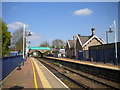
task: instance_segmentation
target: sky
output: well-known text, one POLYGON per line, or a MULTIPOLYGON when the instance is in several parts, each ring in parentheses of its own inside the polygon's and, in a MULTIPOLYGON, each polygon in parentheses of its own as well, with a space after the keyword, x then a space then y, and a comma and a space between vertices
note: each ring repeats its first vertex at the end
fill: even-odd
MULTIPOLYGON (((106 37, 105 33, 113 23, 114 19, 115 20, 117 25, 118 21, 118 3, 116 2, 2 2, 2 18, 5 23, 6 21, 7 27, 8 25, 8 30, 12 33, 21 27, 25 24, 26 25, 26 29, 31 31, 33 34, 29 39, 31 42, 31 46, 39 46, 43 41, 47 41, 51 43, 54 39, 60 39, 64 41, 73 39, 73 35, 77 35, 80 34, 83 36, 87 36, 91 35, 91 27, 95 27, 95 34, 100 38, 101 38, 106 41, 106 37)), ((109 42, 113 42, 114 40, 114 33, 109 33, 109 42)))

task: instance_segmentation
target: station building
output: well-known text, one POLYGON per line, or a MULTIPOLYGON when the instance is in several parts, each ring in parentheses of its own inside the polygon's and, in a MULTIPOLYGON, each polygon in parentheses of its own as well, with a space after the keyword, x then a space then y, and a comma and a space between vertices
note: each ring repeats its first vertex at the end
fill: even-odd
POLYGON ((89 47, 92 46, 105 44, 105 41, 100 38, 98 38, 95 34, 95 28, 91 28, 92 34, 89 36, 81 36, 79 33, 78 36, 73 36, 73 40, 68 40, 66 43, 66 57, 71 58, 80 59, 78 60, 84 59, 88 59, 89 57, 89 47))

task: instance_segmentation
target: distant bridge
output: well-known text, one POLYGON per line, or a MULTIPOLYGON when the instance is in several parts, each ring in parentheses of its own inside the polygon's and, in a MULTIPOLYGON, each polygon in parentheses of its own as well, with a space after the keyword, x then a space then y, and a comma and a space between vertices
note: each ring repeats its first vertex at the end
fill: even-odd
POLYGON ((28 48, 28 53, 30 53, 39 52, 41 56, 44 55, 42 54, 50 50, 50 47, 28 47, 27 50, 28 48))

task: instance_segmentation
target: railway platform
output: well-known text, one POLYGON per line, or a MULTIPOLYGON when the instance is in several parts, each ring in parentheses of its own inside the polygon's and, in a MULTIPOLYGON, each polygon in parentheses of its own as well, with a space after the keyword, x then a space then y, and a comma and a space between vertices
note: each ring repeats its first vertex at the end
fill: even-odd
POLYGON ((6 89, 18 89, 16 90, 20 89, 31 88, 35 88, 36 90, 40 89, 41 90, 41 89, 50 88, 62 88, 64 90, 69 90, 69 88, 59 79, 53 74, 41 63, 34 58, 30 57, 24 62, 24 65, 20 67, 16 67, 2 82, 2 88, 3 90, 6 89))
POLYGON ((115 82, 120 82, 120 77, 119 79, 120 71, 120 66, 118 65, 106 64, 98 62, 90 61, 92 62, 88 61, 82 61, 73 59, 63 58, 48 57, 45 57, 45 59, 50 60, 54 62, 56 62, 62 64, 63 66, 67 66, 68 67, 79 71, 83 71, 83 72, 87 73, 101 77, 102 77, 115 82))
POLYGON ((95 62, 91 61, 93 62, 87 61, 83 61, 72 59, 65 58, 61 58, 49 57, 45 57, 47 58, 59 60, 64 61, 72 62, 81 64, 93 66, 103 68, 115 70, 120 70, 120 66, 118 65, 106 64, 98 62, 95 62))

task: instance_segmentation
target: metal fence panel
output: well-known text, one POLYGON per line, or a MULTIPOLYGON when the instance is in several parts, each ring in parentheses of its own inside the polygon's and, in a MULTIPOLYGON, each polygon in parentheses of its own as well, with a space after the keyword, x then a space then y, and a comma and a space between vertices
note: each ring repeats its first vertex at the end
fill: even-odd
POLYGON ((15 69, 18 65, 19 64, 22 62, 23 62, 23 56, 21 55, 18 56, 8 57, 3 58, 2 61, 2 79, 4 79, 11 71, 15 69))
POLYGON ((101 45, 95 46, 93 46, 89 48, 89 54, 91 59, 92 57, 94 61, 99 62, 109 63, 116 64, 120 64, 120 41, 118 44, 117 42, 118 49, 117 47, 118 51, 118 62, 116 61, 115 56, 115 44, 114 43, 110 44, 101 45))

